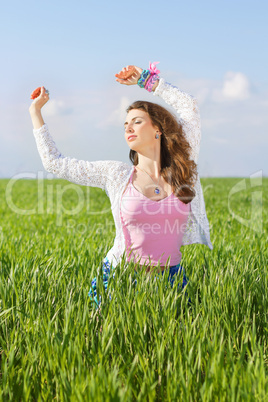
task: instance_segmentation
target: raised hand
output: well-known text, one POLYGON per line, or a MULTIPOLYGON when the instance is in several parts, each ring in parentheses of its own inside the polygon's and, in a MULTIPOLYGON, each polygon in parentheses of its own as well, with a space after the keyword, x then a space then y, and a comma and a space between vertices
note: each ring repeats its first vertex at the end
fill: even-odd
POLYGON ((31 99, 34 99, 38 97, 41 93, 41 87, 36 88, 34 91, 33 91, 31 95, 31 99))
POLYGON ((115 80, 121 84, 128 85, 133 85, 137 84, 143 70, 143 69, 136 66, 130 65, 126 67, 125 67, 117 74, 114 76, 118 78, 115 80))
POLYGON ((44 86, 40 87, 39 87, 34 90, 31 95, 31 99, 33 99, 33 101, 30 107, 30 109, 36 108, 34 109, 40 109, 48 102, 49 98, 49 93, 45 88, 44 86))
POLYGON ((42 86, 33 91, 31 95, 31 99, 33 99, 33 101, 30 106, 29 110, 31 117, 34 129, 38 129, 42 127, 44 125, 44 121, 42 117, 41 110, 44 105, 48 102, 49 98, 49 92, 47 91, 46 90, 44 86, 42 86))

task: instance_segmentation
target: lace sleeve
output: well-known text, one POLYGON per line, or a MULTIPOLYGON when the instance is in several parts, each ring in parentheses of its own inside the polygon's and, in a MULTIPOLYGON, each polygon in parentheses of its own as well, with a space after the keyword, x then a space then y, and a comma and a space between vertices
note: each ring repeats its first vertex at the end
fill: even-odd
POLYGON ((174 108, 178 114, 178 120, 181 124, 186 137, 192 149, 191 154, 192 159, 197 163, 200 148, 201 130, 200 116, 198 107, 196 99, 190 95, 180 90, 176 87, 166 82, 162 77, 153 95, 159 95, 166 103, 174 108))
POLYGON ((97 161, 91 162, 63 156, 57 148, 49 132, 47 125, 45 123, 39 130, 33 130, 36 141, 38 150, 44 167, 47 171, 56 175, 56 176, 77 184, 89 186, 98 187, 106 191, 108 196, 108 188, 110 183, 116 182, 116 179, 119 175, 119 171, 124 170, 126 163, 115 161, 97 161))

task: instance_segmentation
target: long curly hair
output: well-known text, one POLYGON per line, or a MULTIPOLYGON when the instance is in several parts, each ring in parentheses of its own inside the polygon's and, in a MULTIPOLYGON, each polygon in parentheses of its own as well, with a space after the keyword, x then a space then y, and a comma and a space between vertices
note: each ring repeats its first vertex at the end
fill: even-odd
MULTIPOLYGON (((160 158, 161 164, 161 168, 160 172, 165 181, 171 185, 174 195, 187 205, 195 196, 194 186, 197 176, 197 166, 195 162, 190 159, 190 155, 191 147, 184 134, 182 127, 174 115, 163 107, 157 104, 145 101, 136 101, 127 108, 127 114, 130 110, 137 109, 145 111, 149 115, 153 125, 157 127, 163 135, 160 136, 161 142, 161 153, 160 158)), ((136 151, 130 149, 129 158, 134 165, 138 165, 138 155, 136 151)))

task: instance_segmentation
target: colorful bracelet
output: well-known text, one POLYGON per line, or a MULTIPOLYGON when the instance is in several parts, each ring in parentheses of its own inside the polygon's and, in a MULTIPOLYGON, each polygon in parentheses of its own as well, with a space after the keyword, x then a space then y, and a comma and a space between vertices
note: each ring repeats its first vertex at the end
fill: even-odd
POLYGON ((152 62, 154 63, 149 62, 149 70, 152 75, 155 74, 159 74, 160 72, 161 71, 157 69, 156 65, 160 63, 158 62, 152 62))
POLYGON ((148 70, 143 70, 139 79, 137 83, 140 88, 144 88, 145 87, 145 83, 146 79, 150 76, 150 71, 148 70))
POLYGON ((159 75, 157 74, 152 74, 148 80, 147 81, 145 85, 145 89, 149 92, 152 92, 152 89, 156 81, 159 80, 159 75))

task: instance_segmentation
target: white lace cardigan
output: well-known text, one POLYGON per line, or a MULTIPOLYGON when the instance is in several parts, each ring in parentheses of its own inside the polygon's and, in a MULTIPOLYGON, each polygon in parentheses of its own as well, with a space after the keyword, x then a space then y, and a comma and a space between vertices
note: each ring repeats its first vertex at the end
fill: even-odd
MULTIPOLYGON (((106 257, 115 267, 120 262, 125 250, 125 242, 120 213, 120 202, 125 188, 133 171, 134 167, 122 162, 109 160, 101 161, 85 161, 63 156, 57 148, 49 132, 47 125, 45 124, 39 129, 33 130, 39 152, 44 168, 58 177, 82 185, 97 187, 104 189, 111 202, 111 208, 115 224, 116 234, 113 246, 109 251, 106 257)), ((172 106, 178 114, 178 120, 182 125, 184 132, 191 147, 191 157, 197 163, 200 145, 200 139, 201 135, 199 111, 195 99, 172 85, 167 83, 161 78, 154 94, 160 96, 167 104, 172 106)), ((195 243, 199 243, 207 245, 212 249, 212 245, 210 240, 209 227, 201 184, 198 176, 195 186, 196 197, 191 201, 191 210, 189 216, 185 233, 183 237, 182 245, 187 245, 195 243)))

